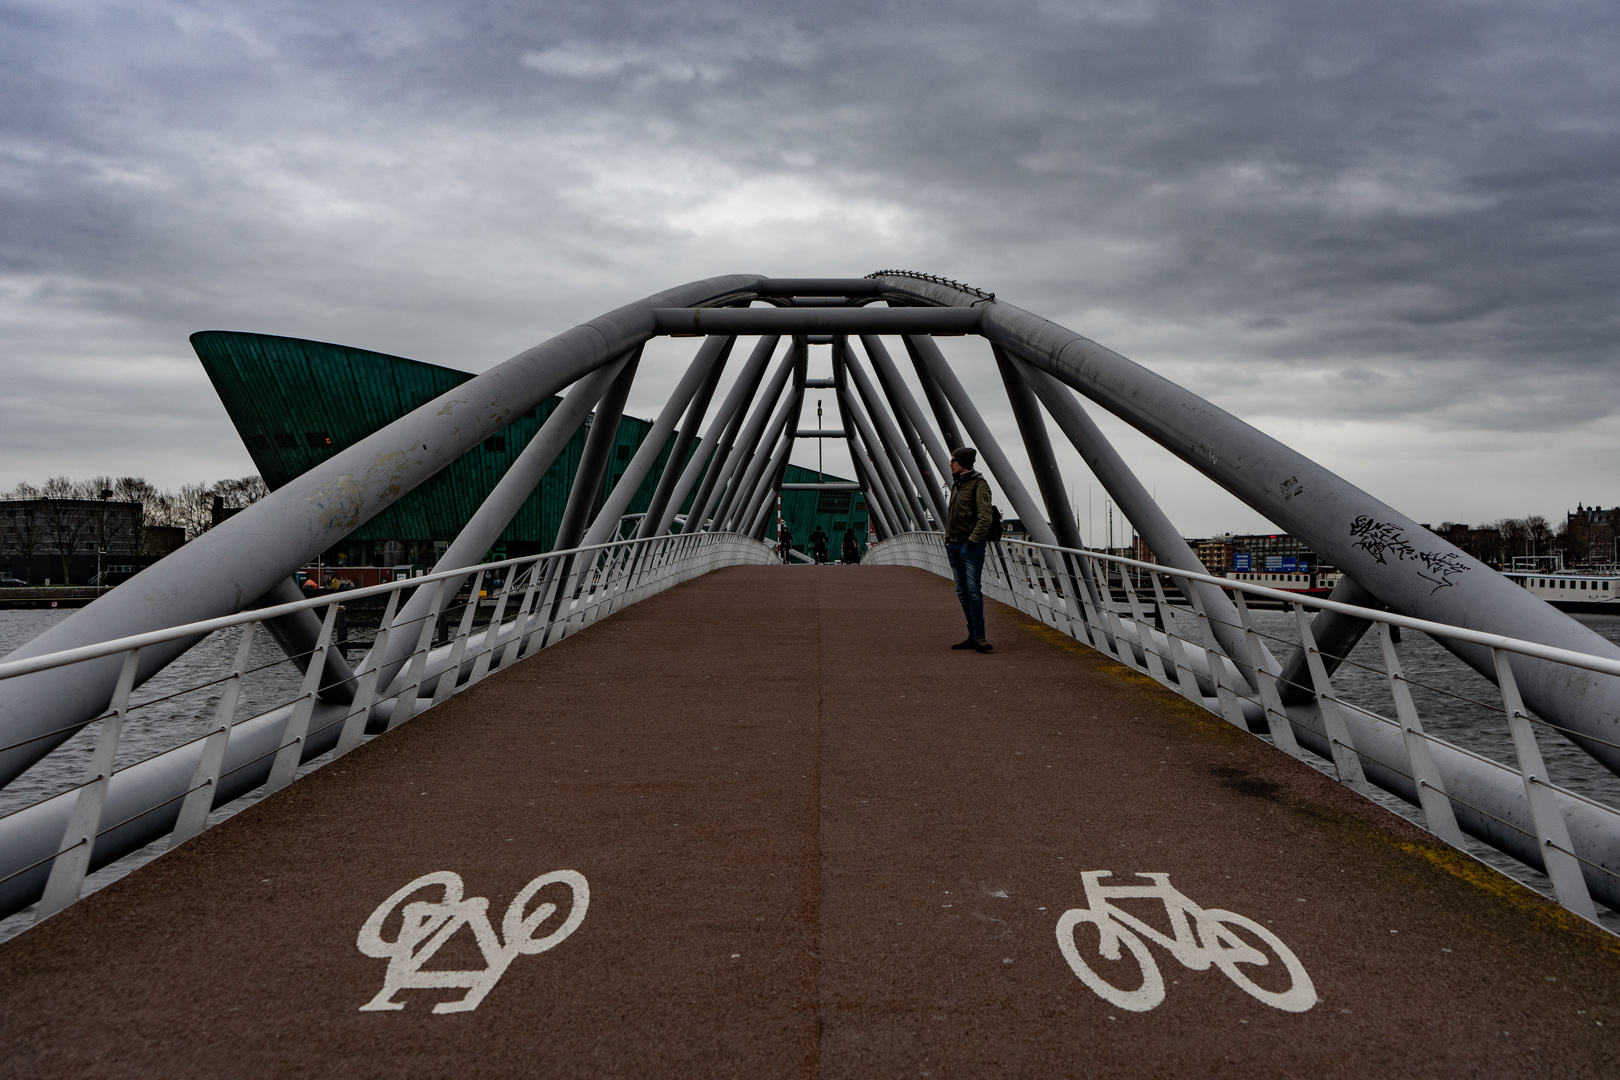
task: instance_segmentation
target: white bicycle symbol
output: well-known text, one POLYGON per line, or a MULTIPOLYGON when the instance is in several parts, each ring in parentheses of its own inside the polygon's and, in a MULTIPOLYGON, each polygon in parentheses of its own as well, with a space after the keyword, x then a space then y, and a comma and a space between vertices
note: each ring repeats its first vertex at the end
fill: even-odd
POLYGON ((439 1014, 475 1010, 518 955, 544 953, 571 935, 583 921, 590 901, 587 879, 573 870, 560 870, 538 876, 522 888, 507 907, 498 937, 488 916, 489 900, 483 897, 464 898, 464 884, 458 873, 446 871, 424 875, 404 886, 378 906, 362 926, 356 945, 367 956, 388 960, 383 989, 359 1011, 401 1010, 405 1005, 392 999, 399 990, 425 988, 464 988, 468 991, 461 1000, 436 1003, 432 1011, 439 1014), (487 966, 482 970, 422 970, 423 966, 465 925, 470 928, 487 966), (544 937, 534 938, 535 931, 559 910, 556 904, 544 901, 525 914, 525 908, 544 887, 555 884, 565 885, 572 894, 571 908, 564 921, 544 937), (384 926, 397 909, 402 917, 398 934, 392 941, 383 937, 384 926), (442 889, 442 899, 405 902, 417 891, 434 887, 442 889))
POLYGON ((1136 1012, 1150 1011, 1165 999, 1164 979, 1144 940, 1163 946, 1187 968, 1200 972, 1214 965, 1244 991, 1264 1003, 1284 1011, 1303 1012, 1313 1007, 1318 999, 1311 980, 1300 961, 1269 929, 1252 919, 1221 909, 1202 909, 1170 884, 1166 873, 1138 873, 1134 876, 1151 880, 1152 885, 1103 885, 1101 879, 1113 876, 1110 871, 1084 871, 1082 875, 1088 907, 1066 910, 1055 927, 1059 947, 1072 970, 1094 992, 1119 1008, 1136 1012), (1120 960, 1122 944, 1130 951, 1142 973, 1141 987, 1126 991, 1109 983, 1086 963, 1076 942, 1076 927, 1083 922, 1093 924, 1100 934, 1099 951, 1104 960, 1120 960), (1251 981, 1238 965, 1267 966, 1272 958, 1245 940, 1239 930, 1259 939, 1284 966, 1291 982, 1283 991, 1268 990, 1251 981), (1156 899, 1164 902, 1175 937, 1169 937, 1108 901, 1112 899, 1156 899))

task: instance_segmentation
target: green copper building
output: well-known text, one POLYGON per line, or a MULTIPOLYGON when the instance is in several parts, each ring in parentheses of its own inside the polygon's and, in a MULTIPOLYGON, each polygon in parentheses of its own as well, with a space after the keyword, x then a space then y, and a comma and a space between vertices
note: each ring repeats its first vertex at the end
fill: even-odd
MULTIPOLYGON (((271 489, 278 488, 326 458, 473 377, 470 373, 341 345, 268 335, 206 330, 191 336, 192 345, 256 466, 271 489)), ((429 565, 457 534, 561 399, 554 396, 445 468, 366 523, 323 557, 327 565, 429 565)), ((584 428, 575 435, 491 551, 492 559, 537 554, 552 546, 585 441, 584 428)), ((864 549, 867 530, 865 505, 861 493, 788 491, 782 495, 782 511, 799 547, 818 523, 830 535, 835 556, 845 528, 853 528, 864 549)), ((614 486, 653 424, 648 421, 624 416, 599 502, 614 486)), ((671 450, 673 435, 628 508, 632 514, 645 510, 671 450)), ((786 482, 814 482, 816 473, 790 464, 786 482)))

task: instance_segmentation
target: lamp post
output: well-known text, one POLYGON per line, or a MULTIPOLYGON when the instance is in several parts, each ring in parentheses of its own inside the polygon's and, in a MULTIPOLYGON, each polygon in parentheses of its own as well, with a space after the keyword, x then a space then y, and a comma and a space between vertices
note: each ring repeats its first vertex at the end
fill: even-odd
POLYGON ((102 488, 99 493, 102 506, 100 517, 100 527, 97 540, 97 554, 98 558, 96 582, 97 589, 105 587, 104 574, 104 559, 107 549, 106 526, 107 501, 113 496, 114 492, 108 488, 102 488))

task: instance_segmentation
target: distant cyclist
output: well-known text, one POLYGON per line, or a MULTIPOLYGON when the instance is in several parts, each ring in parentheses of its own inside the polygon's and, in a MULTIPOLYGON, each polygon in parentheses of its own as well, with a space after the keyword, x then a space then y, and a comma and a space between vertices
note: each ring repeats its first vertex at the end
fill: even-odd
POLYGON ((828 537, 818 523, 810 536, 811 552, 817 564, 825 564, 828 560, 828 537))
POLYGON ((784 522, 779 527, 778 543, 777 547, 778 553, 783 563, 789 563, 793 537, 791 531, 784 522))
POLYGON ((842 562, 846 564, 855 564, 860 562, 859 546, 853 529, 846 529, 842 543, 842 562))

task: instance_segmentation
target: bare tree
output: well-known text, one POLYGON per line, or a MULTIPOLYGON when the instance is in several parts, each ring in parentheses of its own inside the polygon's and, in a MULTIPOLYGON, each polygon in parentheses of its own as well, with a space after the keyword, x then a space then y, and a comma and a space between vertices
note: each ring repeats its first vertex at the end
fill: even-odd
POLYGON ((44 502, 41 515, 44 525, 45 546, 60 557, 64 584, 71 584, 71 555, 92 540, 95 527, 94 519, 78 504, 87 494, 87 485, 65 476, 50 477, 40 488, 44 502))

